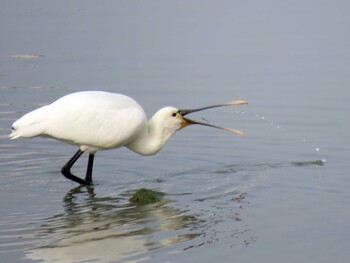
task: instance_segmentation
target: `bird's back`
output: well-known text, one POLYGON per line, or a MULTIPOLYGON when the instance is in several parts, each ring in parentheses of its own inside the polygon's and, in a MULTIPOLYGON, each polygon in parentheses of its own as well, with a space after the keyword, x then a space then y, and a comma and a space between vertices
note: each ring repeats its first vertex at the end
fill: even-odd
POLYGON ((136 101, 129 97, 119 94, 96 91, 87 91, 69 94, 59 99, 51 104, 40 108, 25 115, 13 124, 13 131, 10 136, 11 138, 26 137, 47 136, 80 146, 93 149, 106 149, 120 147, 130 142, 141 130, 145 129, 147 122, 146 116, 142 108, 136 101))

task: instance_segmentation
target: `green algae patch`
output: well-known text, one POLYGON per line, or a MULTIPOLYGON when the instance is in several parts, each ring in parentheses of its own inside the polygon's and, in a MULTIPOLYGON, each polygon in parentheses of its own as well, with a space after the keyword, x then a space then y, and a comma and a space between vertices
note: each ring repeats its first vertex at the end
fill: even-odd
POLYGON ((129 200, 130 202, 131 203, 135 205, 143 205, 152 204, 158 202, 162 200, 165 194, 165 193, 157 191, 144 188, 140 188, 142 189, 137 190, 129 200))

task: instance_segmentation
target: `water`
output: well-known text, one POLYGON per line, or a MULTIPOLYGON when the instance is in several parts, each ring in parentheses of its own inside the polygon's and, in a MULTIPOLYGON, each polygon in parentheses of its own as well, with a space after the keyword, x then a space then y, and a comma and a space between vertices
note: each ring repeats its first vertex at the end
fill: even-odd
MULTIPOLYGON (((348 163, 349 149, 349 85, 350 53, 348 3, 344 1, 285 1, 221 2, 193 1, 185 3, 149 1, 144 3, 106 1, 98 5, 89 1, 62 2, 54 4, 43 1, 4 1, 0 10, 0 33, 2 37, 0 59, 0 258, 2 262, 252 262, 260 261, 279 262, 345 262, 349 259, 350 213, 348 163), (125 149, 97 153, 94 169, 95 186, 89 188, 77 186, 60 175, 60 169, 76 150, 71 146, 47 139, 8 140, 12 122, 25 113, 50 102, 70 92, 97 89, 127 94, 141 103, 150 117, 160 107, 170 105, 186 108, 196 107, 238 99, 246 99, 250 104, 192 114, 192 118, 242 130, 247 134, 243 137, 204 127, 189 127, 179 132, 157 156, 141 157, 125 149), (129 204, 129 197, 142 186, 167 193, 164 202, 137 208, 129 204)), ((75 173, 84 173, 86 164, 86 156, 75 165, 75 173)))

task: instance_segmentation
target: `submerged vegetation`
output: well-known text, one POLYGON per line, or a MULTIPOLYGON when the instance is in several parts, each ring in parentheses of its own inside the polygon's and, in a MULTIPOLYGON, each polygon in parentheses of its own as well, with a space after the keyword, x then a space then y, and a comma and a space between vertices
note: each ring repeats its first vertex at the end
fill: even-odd
POLYGON ((144 188, 140 188, 142 189, 137 190, 130 199, 129 198, 130 203, 137 205, 145 205, 155 203, 161 201, 165 194, 165 193, 157 191, 144 188))

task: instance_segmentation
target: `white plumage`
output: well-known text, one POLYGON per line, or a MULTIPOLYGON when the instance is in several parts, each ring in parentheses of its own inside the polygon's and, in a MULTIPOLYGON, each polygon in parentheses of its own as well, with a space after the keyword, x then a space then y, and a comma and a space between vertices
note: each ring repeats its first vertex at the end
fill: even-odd
POLYGON ((13 131, 10 137, 14 139, 20 137, 26 137, 47 136, 79 146, 84 151, 94 152, 97 150, 116 148, 128 143, 142 130, 146 128, 146 115, 140 105, 135 101, 129 97, 123 95, 103 92, 94 92, 80 92, 67 95, 63 97, 51 104, 40 108, 25 115, 13 124, 13 131))
POLYGON ((78 151, 62 169, 62 173, 68 178, 82 184, 91 184, 93 159, 96 151, 117 148, 124 146, 142 155, 151 155, 158 152, 175 132, 190 124, 198 124, 223 129, 242 135, 240 131, 186 119, 183 116, 189 113, 210 108, 230 105, 245 104, 245 101, 236 101, 190 110, 182 110, 172 107, 161 108, 148 123, 144 109, 136 101, 129 97, 124 95, 99 91, 86 91, 69 94, 59 99, 51 104, 32 111, 13 123, 12 132, 8 137, 15 139, 21 137, 27 138, 36 137, 51 137, 79 147, 78 151), (85 180, 78 178, 70 173, 70 169, 84 151, 89 152, 89 162, 85 180))

